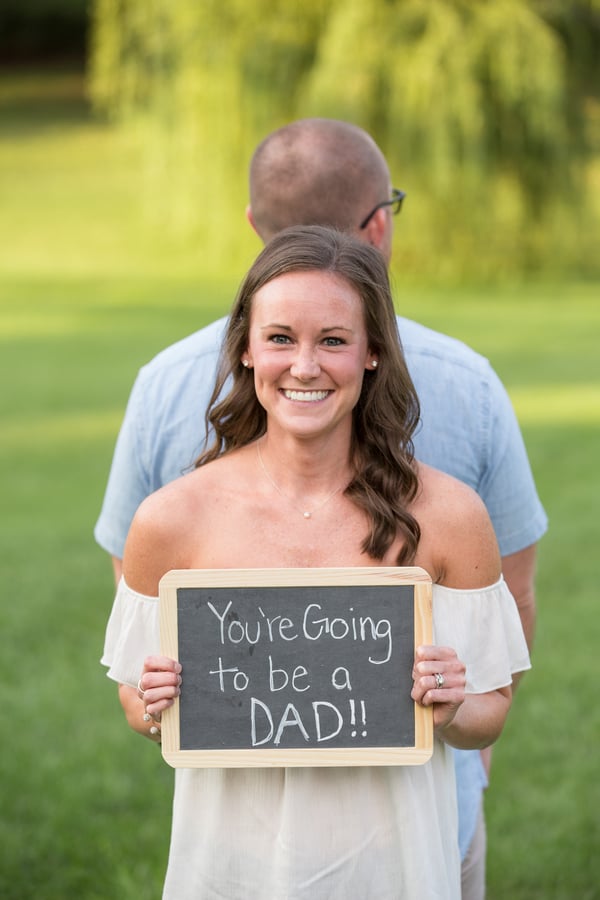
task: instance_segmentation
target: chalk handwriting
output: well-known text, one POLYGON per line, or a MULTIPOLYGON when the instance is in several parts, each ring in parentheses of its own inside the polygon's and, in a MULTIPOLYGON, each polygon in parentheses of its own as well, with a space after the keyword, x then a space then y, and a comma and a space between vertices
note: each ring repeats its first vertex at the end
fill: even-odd
POLYGON ((393 653, 392 625, 388 618, 376 619, 369 615, 355 614, 353 606, 348 608, 348 615, 331 617, 323 613, 323 606, 318 603, 307 603, 300 621, 295 621, 288 616, 266 614, 261 607, 257 607, 258 615, 254 620, 242 619, 232 607, 232 600, 220 609, 210 601, 206 605, 218 621, 220 645, 247 643, 252 646, 264 641, 272 644, 278 641, 290 642, 302 638, 309 641, 347 641, 357 643, 376 642, 379 648, 367 657, 370 663, 377 665, 388 663, 393 653))

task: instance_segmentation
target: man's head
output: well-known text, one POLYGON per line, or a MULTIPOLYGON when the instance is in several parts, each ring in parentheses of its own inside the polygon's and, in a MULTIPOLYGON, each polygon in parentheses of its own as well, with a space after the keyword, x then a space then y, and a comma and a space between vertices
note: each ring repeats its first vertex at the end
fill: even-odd
POLYGON ((312 118, 295 121, 273 132, 256 149, 250 164, 250 204, 247 217, 264 242, 285 228, 298 225, 323 225, 340 229, 378 248, 389 263, 393 228, 390 207, 383 206, 372 215, 364 229, 359 226, 374 208, 391 197, 391 184, 389 170, 383 154, 370 136, 362 129, 349 123, 330 119, 312 118))

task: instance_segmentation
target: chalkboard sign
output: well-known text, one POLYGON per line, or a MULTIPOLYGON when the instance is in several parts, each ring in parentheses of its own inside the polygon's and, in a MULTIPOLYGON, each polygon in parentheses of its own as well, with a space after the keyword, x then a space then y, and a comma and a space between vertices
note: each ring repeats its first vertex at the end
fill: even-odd
POLYGON ((323 569, 172 570, 160 582, 161 652, 181 662, 183 683, 180 699, 162 717, 162 753, 169 764, 182 767, 301 766, 423 764, 432 753, 432 711, 416 705, 410 697, 415 646, 431 642, 431 578, 420 568, 364 567, 323 569))

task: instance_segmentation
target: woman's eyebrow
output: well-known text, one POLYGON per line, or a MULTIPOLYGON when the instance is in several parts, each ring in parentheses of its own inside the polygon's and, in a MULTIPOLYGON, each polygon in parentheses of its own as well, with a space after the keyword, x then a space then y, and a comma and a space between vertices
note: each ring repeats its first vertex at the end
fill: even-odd
MULTIPOLYGON (((261 331, 272 329, 289 332, 293 331, 293 327, 274 322, 259 327, 261 331)), ((352 333, 353 329, 340 325, 334 325, 332 326, 323 327, 320 331, 322 334, 334 331, 342 331, 352 333)))

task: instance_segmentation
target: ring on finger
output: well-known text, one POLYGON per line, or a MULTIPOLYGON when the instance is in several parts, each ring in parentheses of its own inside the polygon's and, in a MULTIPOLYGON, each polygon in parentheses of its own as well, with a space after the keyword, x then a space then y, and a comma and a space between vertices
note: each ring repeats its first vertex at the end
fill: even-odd
POLYGON ((137 688, 138 695, 142 701, 145 693, 145 692, 143 688, 141 686, 141 677, 138 681, 137 688))
POLYGON ((443 674, 439 673, 434 673, 434 676, 436 684, 436 688, 439 689, 443 688, 445 684, 445 680, 443 674))

